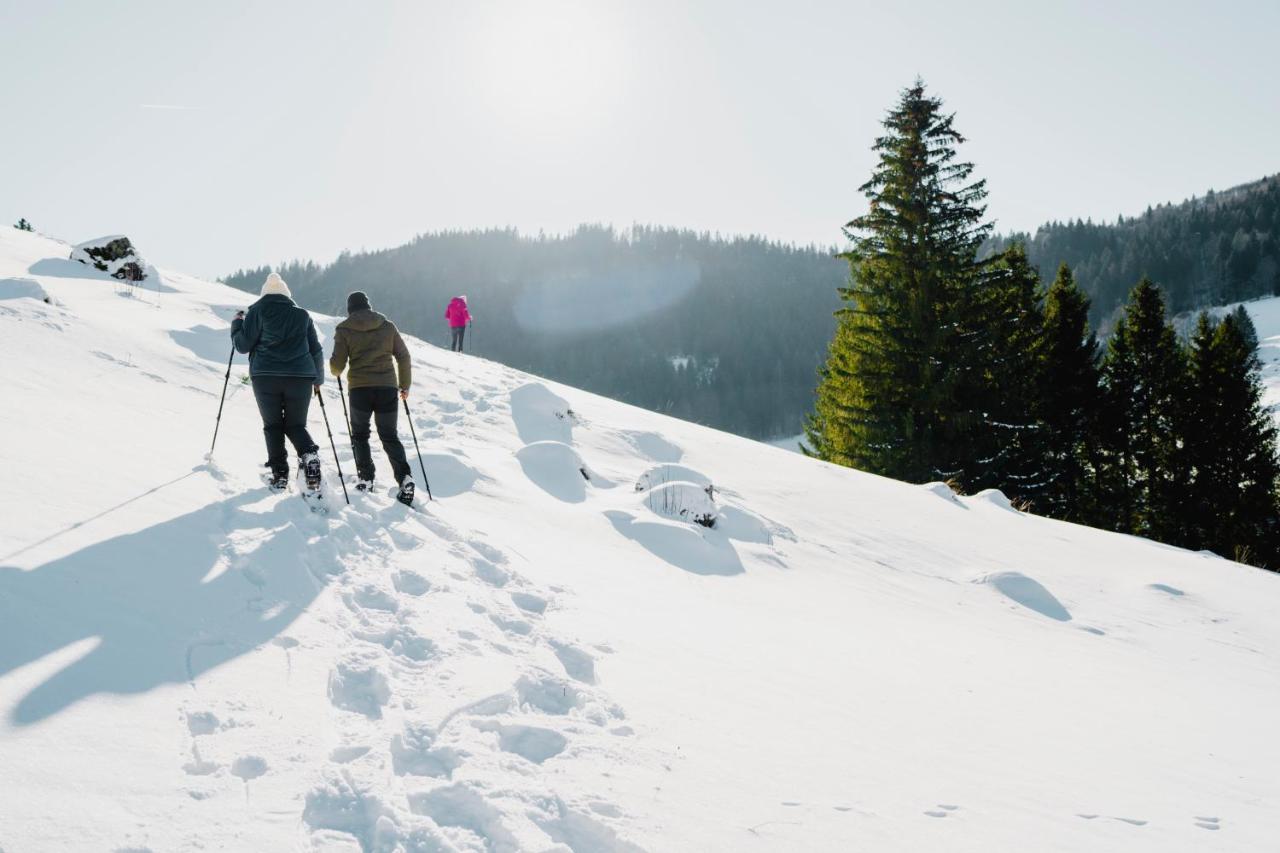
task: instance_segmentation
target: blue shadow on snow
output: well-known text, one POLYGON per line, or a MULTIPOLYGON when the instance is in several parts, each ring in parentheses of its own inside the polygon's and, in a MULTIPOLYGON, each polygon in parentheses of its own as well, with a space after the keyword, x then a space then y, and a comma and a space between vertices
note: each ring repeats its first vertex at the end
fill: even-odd
POLYGON ((98 638, 97 646, 48 677, 23 697, 11 711, 11 721, 20 726, 41 721, 96 693, 138 694, 163 684, 192 681, 202 673, 261 646, 284 631, 318 595, 328 579, 308 569, 308 534, 295 525, 298 507, 281 500, 262 513, 242 509, 242 505, 263 499, 266 490, 257 489, 136 532, 102 541, 28 571, 0 565, 0 677, 83 639, 98 638), (240 565, 224 542, 230 529, 260 532, 258 545, 247 564, 240 565))
POLYGON ((688 525, 663 521, 640 521, 629 513, 617 509, 603 513, 618 533, 642 546, 645 550, 676 567, 693 574, 717 576, 730 576, 744 573, 745 569, 735 549, 724 534, 713 529, 694 529, 688 525))

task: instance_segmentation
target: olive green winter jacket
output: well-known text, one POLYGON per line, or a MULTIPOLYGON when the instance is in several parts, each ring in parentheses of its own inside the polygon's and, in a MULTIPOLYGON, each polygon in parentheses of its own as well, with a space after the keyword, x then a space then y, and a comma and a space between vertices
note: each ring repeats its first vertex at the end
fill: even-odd
POLYGON ((411 361, 409 352, 395 325, 383 315, 370 309, 362 309, 354 312, 336 327, 330 367, 335 376, 339 376, 349 363, 348 387, 397 387, 406 391, 411 385, 411 361))

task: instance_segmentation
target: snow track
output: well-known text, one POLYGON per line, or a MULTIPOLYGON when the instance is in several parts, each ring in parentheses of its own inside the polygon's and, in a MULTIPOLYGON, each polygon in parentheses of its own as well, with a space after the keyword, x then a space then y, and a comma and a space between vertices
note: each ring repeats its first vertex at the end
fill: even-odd
MULTIPOLYGON (((366 849, 544 849, 554 844, 552 832, 563 823, 602 843, 614 834, 589 813, 546 794, 556 786, 541 765, 567 750, 609 761, 621 760, 626 736, 609 733, 626 714, 592 683, 593 655, 546 627, 542 619, 552 595, 526 579, 510 555, 441 519, 432 509, 420 516, 371 496, 341 517, 346 529, 330 531, 330 539, 351 538, 346 552, 360 552, 361 558, 336 561, 333 585, 345 608, 337 614, 344 647, 328 679, 334 729, 341 734, 320 782, 306 794, 303 821, 315 834, 338 830, 355 836, 366 849), (508 687, 478 700, 468 700, 471 685, 458 665, 470 658, 489 658, 483 680, 491 684, 507 681, 508 687), (428 570, 437 582, 410 568, 386 572, 430 539, 444 547, 428 570), (382 721, 393 716, 395 733, 388 742, 382 721), (425 787, 422 780, 444 780, 448 785, 425 787), (396 778, 389 786, 384 777, 388 766, 396 778)), ((617 842, 589 849, 634 849, 617 842)), ((617 804, 605 803, 608 812, 622 812, 617 804)))

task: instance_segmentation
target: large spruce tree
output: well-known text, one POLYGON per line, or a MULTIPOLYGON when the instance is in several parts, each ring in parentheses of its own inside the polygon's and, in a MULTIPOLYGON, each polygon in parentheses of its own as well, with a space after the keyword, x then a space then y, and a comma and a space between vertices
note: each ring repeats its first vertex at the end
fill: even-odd
POLYGON ((982 415, 963 387, 975 362, 973 337, 967 330, 983 271, 976 253, 991 228, 984 221, 985 182, 970 180, 974 166, 957 159, 957 146, 964 141, 938 98, 927 96, 923 82, 916 80, 884 119, 885 134, 874 143, 880 160, 861 190, 870 202, 870 211, 845 225, 851 248, 844 256, 851 269, 850 285, 840 291, 844 303, 806 431, 811 453, 830 461, 912 481, 967 477, 973 474, 976 431, 982 427, 982 415))
POLYGON ((1210 549, 1221 555, 1274 569, 1280 568, 1277 537, 1280 508, 1276 493, 1280 464, 1277 460, 1277 430, 1268 411, 1262 406, 1259 363, 1254 350, 1252 323, 1245 329, 1234 312, 1216 324, 1202 312, 1190 344, 1191 390, 1185 442, 1193 486, 1184 523, 1190 547, 1210 549))
POLYGON ((1102 451, 1100 480, 1108 512, 1099 522, 1118 530, 1146 536, 1174 544, 1182 543, 1181 510, 1187 495, 1188 477, 1186 457, 1181 448, 1188 388, 1186 356, 1171 325, 1166 321, 1164 300, 1158 287, 1145 277, 1137 284, 1109 342, 1103 365, 1104 414, 1100 432, 1102 451))
POLYGON ((1040 413, 1044 431, 1043 443, 1047 470, 1047 483, 1038 505, 1039 510, 1050 516, 1080 522, 1088 522, 1098 517, 1092 472, 1097 468, 1096 435, 1099 397, 1099 345, 1088 324, 1089 299, 1077 285, 1069 266, 1061 264, 1045 298, 1043 332, 1039 349, 1040 413))

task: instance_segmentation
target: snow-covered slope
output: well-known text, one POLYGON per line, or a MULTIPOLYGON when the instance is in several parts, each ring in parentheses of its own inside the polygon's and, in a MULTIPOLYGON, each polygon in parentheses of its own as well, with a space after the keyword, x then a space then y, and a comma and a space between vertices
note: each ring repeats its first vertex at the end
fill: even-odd
MULTIPOLYGON (((969 498, 844 470, 415 342, 414 420, 437 501, 410 510, 377 493, 343 507, 324 438, 332 515, 312 515, 296 495, 270 495, 258 479, 263 452, 258 418, 237 357, 213 463, 205 462, 229 347, 226 324, 247 295, 173 273, 136 295, 66 258, 64 243, 0 230, 0 503, 0 850, 600 850, 820 850, 1263 851, 1279 839, 1280 578, 1220 559, 1016 513, 993 494, 969 498), (721 515, 713 530, 655 512, 697 497, 709 480, 721 515)), ((335 387, 327 404, 345 471, 352 463, 335 387)))

